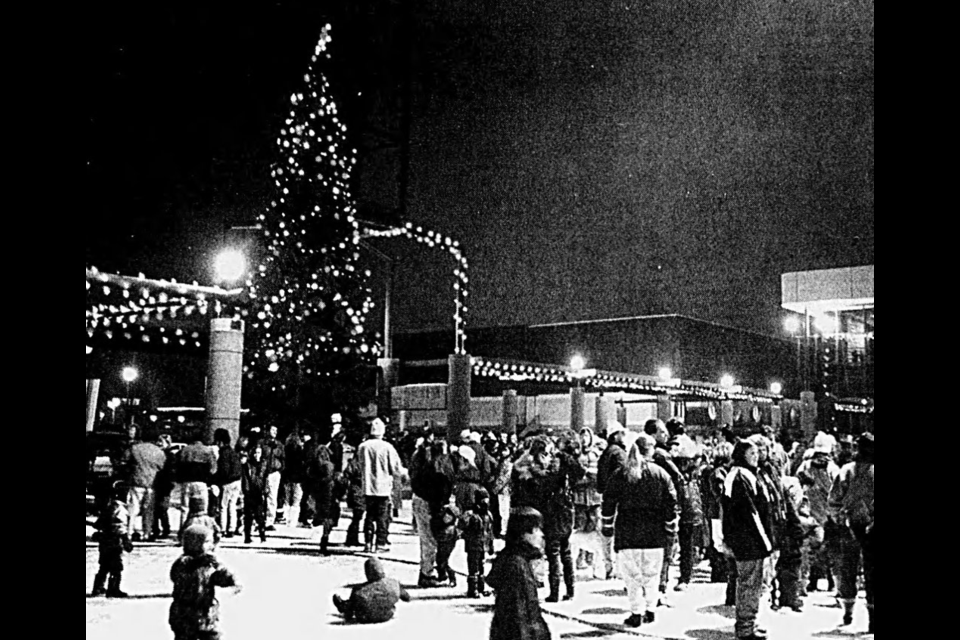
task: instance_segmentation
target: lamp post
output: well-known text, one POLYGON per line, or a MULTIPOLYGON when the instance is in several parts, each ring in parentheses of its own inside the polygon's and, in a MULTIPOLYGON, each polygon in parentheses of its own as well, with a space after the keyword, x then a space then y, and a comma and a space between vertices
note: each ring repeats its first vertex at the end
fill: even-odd
POLYGON ((586 372, 585 367, 586 363, 584 358, 581 355, 577 354, 570 359, 570 367, 575 381, 575 386, 571 388, 571 402, 570 429, 578 434, 584 425, 584 391, 581 385, 581 378, 586 372))
MULTIPOLYGON (((226 429, 234 443, 239 437, 239 427, 241 408, 242 376, 244 345, 244 323, 240 319, 215 317, 211 319, 205 407, 206 411, 206 443, 211 443, 215 432, 221 428, 226 429)), ((216 285, 234 286, 242 280, 247 271, 247 257, 239 250, 227 249, 218 254, 214 261, 216 285)))
POLYGON ((139 375, 137 369, 131 365, 123 368, 121 376, 125 384, 126 394, 126 402, 129 414, 128 424, 133 424, 132 400, 131 393, 131 384, 136 381, 139 375))

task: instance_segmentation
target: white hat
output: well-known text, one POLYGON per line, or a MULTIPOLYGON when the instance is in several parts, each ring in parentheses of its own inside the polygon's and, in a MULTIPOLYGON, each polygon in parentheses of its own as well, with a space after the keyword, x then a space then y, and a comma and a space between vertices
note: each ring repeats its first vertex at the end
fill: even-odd
POLYGON ((466 460, 472 465, 475 466, 476 456, 476 451, 472 448, 466 445, 463 445, 457 449, 458 454, 466 460))
POLYGON ((459 439, 460 439, 461 443, 466 443, 470 441, 471 435, 470 430, 466 429, 461 431, 459 439))
POLYGON ((480 433, 475 431, 470 434, 470 440, 468 440, 472 443, 481 443, 482 441, 482 437, 480 433))
POLYGON ((377 418, 372 421, 370 430, 370 434, 375 437, 381 437, 385 435, 386 429, 386 425, 381 419, 377 418))
POLYGON ((836 440, 831 436, 821 431, 817 435, 814 440, 813 445, 814 453, 819 453, 832 454, 836 440))
POLYGON ((606 433, 607 437, 614 434, 622 431, 626 431, 625 427, 618 421, 614 420, 607 424, 606 433))

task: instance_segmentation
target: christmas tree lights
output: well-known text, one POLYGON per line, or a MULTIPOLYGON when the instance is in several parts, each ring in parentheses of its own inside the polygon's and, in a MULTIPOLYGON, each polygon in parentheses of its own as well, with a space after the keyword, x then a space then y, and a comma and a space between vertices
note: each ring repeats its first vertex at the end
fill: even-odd
POLYGON ((304 88, 290 97, 291 109, 276 140, 280 159, 272 168, 271 175, 277 192, 260 218, 266 242, 266 258, 247 282, 251 305, 246 371, 250 379, 264 374, 272 390, 288 388, 296 380, 312 377, 329 378, 370 363, 380 349, 363 325, 373 306, 366 273, 358 269, 360 233, 349 185, 357 151, 347 146, 346 127, 331 96, 329 84, 319 69, 323 61, 329 58, 330 28, 328 24, 322 31, 311 60, 310 70, 303 78, 304 88))

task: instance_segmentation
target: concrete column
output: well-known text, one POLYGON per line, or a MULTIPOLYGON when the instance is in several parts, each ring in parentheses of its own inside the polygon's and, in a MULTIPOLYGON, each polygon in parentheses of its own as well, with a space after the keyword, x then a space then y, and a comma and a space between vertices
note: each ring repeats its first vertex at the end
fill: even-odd
POLYGON ((584 424, 584 404, 585 400, 583 387, 577 386, 570 389, 570 427, 575 433, 579 433, 584 424))
POLYGON ((657 418, 665 423, 673 417, 673 404, 671 398, 668 394, 657 394, 657 418))
POLYGON ((628 420, 627 407, 625 404, 618 404, 616 407, 616 411, 617 421, 623 426, 629 430, 628 420))
POLYGON ((502 419, 502 431, 508 434, 512 434, 516 433, 518 418, 518 399, 516 390, 506 390, 503 392, 502 419))
POLYGON ((227 318, 214 318, 211 323, 206 399, 207 428, 205 442, 212 445, 214 432, 221 428, 226 429, 230 435, 231 441, 235 443, 239 437, 239 424, 240 420, 244 341, 244 321, 227 318))
POLYGON ((782 417, 782 408, 778 403, 773 405, 771 409, 771 425, 775 430, 779 431, 782 427, 783 420, 782 417))
POLYGON ((471 356, 467 354, 453 354, 448 357, 448 366, 449 372, 447 392, 447 433, 449 442, 456 442, 462 430, 471 429, 470 420, 471 384, 472 367, 471 356))
POLYGON ((393 358, 379 358, 377 363, 381 373, 381 377, 379 381, 378 398, 378 411, 384 415, 389 415, 393 412, 392 399, 392 389, 397 386, 400 361, 393 358))
POLYGON ((600 436, 606 435, 607 426, 611 412, 611 398, 600 394, 595 401, 595 416, 594 433, 600 436))
POLYGON ((100 383, 100 379, 88 379, 86 382, 86 432, 92 432, 96 422, 97 414, 98 402, 100 383))
POLYGON ((721 425, 726 424, 732 427, 734 423, 734 406, 732 400, 722 400, 720 404, 721 405, 720 420, 721 425))

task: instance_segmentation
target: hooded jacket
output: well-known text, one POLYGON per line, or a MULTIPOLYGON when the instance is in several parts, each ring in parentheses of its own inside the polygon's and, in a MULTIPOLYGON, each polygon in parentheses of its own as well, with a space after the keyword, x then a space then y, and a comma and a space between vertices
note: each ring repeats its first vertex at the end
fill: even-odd
POLYGON ((539 604, 537 585, 531 566, 531 561, 543 555, 538 550, 521 542, 507 545, 494 561, 486 581, 495 591, 495 609, 490 631, 490 640, 551 640, 551 633, 544 620, 539 604))
POLYGON ((619 470, 610 481, 603 496, 602 514, 605 522, 610 522, 615 516, 615 550, 665 548, 676 532, 676 525, 679 512, 676 490, 667 472, 651 461, 642 460, 636 474, 626 467, 619 470))
POLYGON ((235 577, 230 571, 220 565, 217 559, 211 555, 183 555, 171 567, 170 577, 174 584, 173 593, 173 601, 170 607, 168 621, 176 636, 195 637, 199 634, 219 631, 219 604, 215 596, 215 587, 228 587, 237 585, 235 577))
POLYGON ((540 512, 543 517, 543 530, 546 537, 551 539, 567 537, 573 532, 574 512, 571 488, 585 476, 585 471, 578 461, 568 454, 559 451, 548 468, 536 463, 531 455, 525 455, 514 464, 513 479, 512 506, 521 507, 530 507, 540 512))
POLYGON ((598 464, 602 453, 597 447, 597 439, 591 429, 585 427, 580 432, 580 436, 587 435, 589 440, 582 448, 578 461, 585 471, 584 477, 578 482, 574 492, 574 504, 592 507, 602 504, 602 498, 597 489, 598 464))
POLYGON ((627 457, 627 452, 623 445, 616 443, 610 443, 601 455, 598 461, 597 468, 598 467, 596 489, 601 494, 605 492, 609 481, 615 473, 626 465, 627 457))
POLYGON ((366 583, 353 589, 349 602, 349 612, 348 619, 353 619, 360 623, 377 623, 386 622, 394 617, 396 609, 396 603, 400 601, 409 602, 411 598, 409 594, 396 579, 387 577, 380 561, 375 558, 369 558, 365 564, 366 583))

